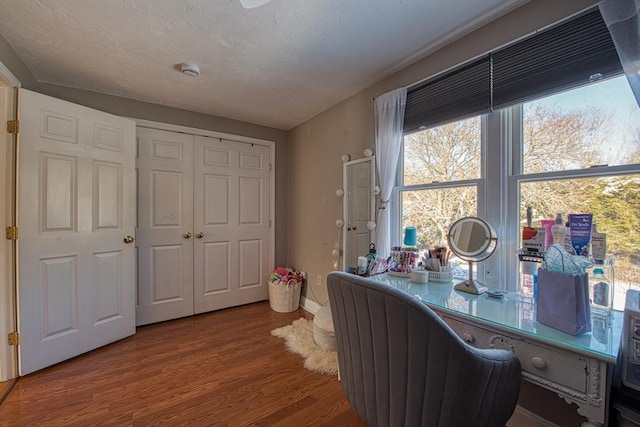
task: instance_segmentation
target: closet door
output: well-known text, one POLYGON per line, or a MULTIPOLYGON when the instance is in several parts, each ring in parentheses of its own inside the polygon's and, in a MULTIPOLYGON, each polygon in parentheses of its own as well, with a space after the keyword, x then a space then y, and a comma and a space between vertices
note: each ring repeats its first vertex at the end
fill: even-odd
POLYGON ((270 182, 269 147, 247 143, 195 136, 194 193, 194 272, 195 312, 199 313, 268 299, 267 276, 269 272, 270 230, 269 218, 270 182))
POLYGON ((138 298, 136 312, 136 325, 142 325, 192 315, 193 309, 193 136, 185 134, 138 127, 138 218, 137 239, 138 261, 138 298))

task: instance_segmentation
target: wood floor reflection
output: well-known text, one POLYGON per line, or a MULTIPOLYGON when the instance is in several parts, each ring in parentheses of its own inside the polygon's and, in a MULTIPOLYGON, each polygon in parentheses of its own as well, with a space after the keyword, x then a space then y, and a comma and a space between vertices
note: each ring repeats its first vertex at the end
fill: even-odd
POLYGON ((337 378, 304 370, 300 356, 287 352, 281 339, 269 335, 271 330, 287 324, 300 317, 313 317, 304 310, 284 314, 272 311, 267 302, 263 302, 138 328, 137 333, 131 337, 19 379, 0 407, 0 426, 63 426, 187 426, 364 426, 344 398, 337 378))

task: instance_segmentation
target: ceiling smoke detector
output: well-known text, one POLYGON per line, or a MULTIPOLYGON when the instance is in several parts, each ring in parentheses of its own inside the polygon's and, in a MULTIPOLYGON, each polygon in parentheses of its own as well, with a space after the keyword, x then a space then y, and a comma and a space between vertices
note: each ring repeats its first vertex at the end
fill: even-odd
POLYGON ((188 62, 185 62, 181 64, 181 70, 184 74, 189 76, 191 77, 195 77, 199 76, 200 72, 199 68, 196 64, 188 62))
POLYGON ((251 9, 255 8, 260 7, 270 2, 272 0, 240 0, 240 2, 243 8, 247 9, 251 9))

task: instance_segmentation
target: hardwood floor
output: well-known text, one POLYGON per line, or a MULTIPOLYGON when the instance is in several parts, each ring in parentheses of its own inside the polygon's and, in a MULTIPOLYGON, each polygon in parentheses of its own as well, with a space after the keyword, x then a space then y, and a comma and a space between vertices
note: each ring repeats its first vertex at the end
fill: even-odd
POLYGON ((312 318, 311 314, 301 309, 292 313, 276 313, 269 308, 268 301, 138 328, 137 333, 131 337, 19 379, 11 392, 0 406, 0 426, 300 426, 365 426, 345 400, 337 378, 308 371, 302 367, 302 357, 286 351, 283 340, 270 335, 270 330, 283 326, 300 317, 312 318))
POLYGON ((7 381, 1 382, 0 383, 0 404, 2 403, 13 387, 17 381, 16 377, 7 381))

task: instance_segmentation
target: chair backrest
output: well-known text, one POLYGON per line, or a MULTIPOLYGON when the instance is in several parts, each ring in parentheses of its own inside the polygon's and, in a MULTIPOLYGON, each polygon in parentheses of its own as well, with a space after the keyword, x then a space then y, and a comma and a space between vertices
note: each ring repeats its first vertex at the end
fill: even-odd
POLYGON ((424 303, 393 287, 373 280, 341 272, 331 272, 326 279, 336 337, 341 383, 347 399, 358 415, 371 427, 414 426, 504 426, 515 410, 521 381, 520 364, 516 356, 507 350, 477 349, 467 344, 424 303))

